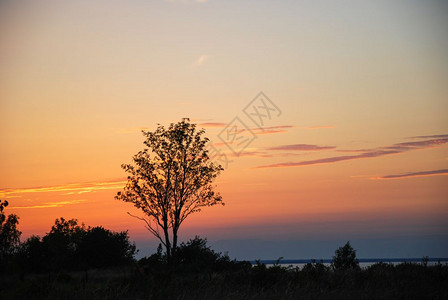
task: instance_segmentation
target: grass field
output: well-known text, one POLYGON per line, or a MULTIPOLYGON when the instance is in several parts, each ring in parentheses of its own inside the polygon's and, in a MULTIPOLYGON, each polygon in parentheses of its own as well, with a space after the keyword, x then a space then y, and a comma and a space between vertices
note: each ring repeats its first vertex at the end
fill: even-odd
POLYGON ((448 299, 448 265, 425 266, 421 264, 409 263, 396 265, 379 263, 364 269, 340 271, 335 271, 320 263, 310 263, 301 268, 290 268, 277 265, 269 267, 261 263, 253 266, 247 263, 231 262, 224 268, 196 268, 190 265, 167 268, 147 265, 136 265, 109 269, 96 269, 79 272, 56 272, 41 274, 24 274, 4 275, 1 280, 1 299, 177 299, 352 299, 448 299))

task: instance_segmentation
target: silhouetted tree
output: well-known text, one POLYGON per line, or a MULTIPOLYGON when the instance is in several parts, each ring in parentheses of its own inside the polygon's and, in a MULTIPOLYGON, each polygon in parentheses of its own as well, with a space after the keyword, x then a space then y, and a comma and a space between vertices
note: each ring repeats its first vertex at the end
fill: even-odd
POLYGON ((166 268, 167 265, 171 263, 166 260, 166 254, 162 254, 162 244, 157 248, 157 252, 148 257, 141 258, 138 263, 145 273, 151 273, 157 276, 170 271, 175 270, 178 275, 182 274, 187 277, 190 275, 201 276, 206 275, 210 275, 214 272, 218 272, 235 271, 239 270, 243 271, 247 271, 251 268, 251 264, 248 262, 239 262, 235 260, 231 260, 227 253, 216 252, 207 245, 207 239, 196 236, 195 238, 180 244, 177 249, 172 258, 175 263, 174 268, 166 268))
POLYGON ((207 245, 207 239, 203 239, 196 235, 195 238, 190 240, 185 243, 181 243, 177 251, 175 256, 179 263, 192 266, 196 268, 202 269, 213 266, 216 262, 221 256, 221 254, 214 251, 207 245))
POLYGON ((19 263, 23 269, 38 272, 43 271, 66 270, 79 270, 81 269, 110 267, 129 263, 133 261, 133 257, 137 250, 134 243, 129 242, 129 237, 127 231, 119 232, 111 231, 102 227, 87 227, 83 224, 78 226, 78 220, 74 219, 67 220, 62 218, 56 220, 50 231, 42 238, 35 236, 28 238, 25 242, 21 244, 18 256, 19 263))
POLYGON ((44 260, 45 260, 45 255, 42 241, 40 237, 33 235, 20 245, 19 255, 18 257, 21 268, 29 271, 36 272, 43 271, 43 269, 47 269, 43 266, 47 264, 44 260))
POLYGON ((336 250, 335 251, 335 256, 333 256, 332 264, 333 270, 338 270, 359 269, 359 263, 357 259, 356 258, 356 250, 353 249, 348 240, 347 242, 344 246, 340 247, 336 250))
POLYGON ((215 192, 212 183, 224 168, 210 161, 206 145, 208 139, 203 137, 204 129, 196 131, 196 124, 190 123, 189 119, 184 119, 180 122, 171 124, 168 129, 161 125, 153 132, 142 132, 146 138, 144 143, 147 148, 139 152, 133 157, 134 165, 123 163, 122 168, 129 173, 128 180, 123 192, 118 192, 116 199, 132 203, 146 215, 144 218, 137 217, 145 222, 147 229, 160 240, 166 250, 168 261, 177 249, 178 230, 182 223, 190 214, 200 211, 202 207, 223 204, 221 196, 215 192))
POLYGON ((42 238, 44 259, 47 265, 51 269, 71 269, 75 264, 75 253, 78 248, 82 238, 86 231, 84 224, 78 226, 78 219, 65 220, 62 216, 60 219, 56 219, 54 224, 49 232, 42 238))
POLYGON ((6 217, 4 210, 8 205, 8 201, 4 200, 0 200, 0 265, 4 262, 7 257, 14 253, 18 246, 20 242, 20 238, 21 232, 17 228, 19 218, 16 214, 11 214, 6 217))
POLYGON ((92 227, 83 236, 78 248, 77 254, 82 264, 92 267, 102 267, 115 266, 133 261, 133 257, 136 252, 136 248, 135 244, 131 244, 128 239, 129 237, 127 231, 119 232, 113 232, 102 227, 92 227))

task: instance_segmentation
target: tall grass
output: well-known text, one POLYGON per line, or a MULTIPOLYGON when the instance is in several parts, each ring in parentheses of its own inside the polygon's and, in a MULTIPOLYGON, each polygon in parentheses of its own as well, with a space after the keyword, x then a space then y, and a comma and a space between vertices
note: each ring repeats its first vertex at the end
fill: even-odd
POLYGON ((1 299, 177 299, 345 299, 349 298, 356 299, 448 299, 448 265, 425 266, 421 264, 406 263, 397 265, 378 263, 364 269, 354 270, 336 271, 320 263, 310 263, 301 268, 290 268, 277 265, 270 267, 260 263, 254 266, 229 260, 226 266, 221 266, 219 271, 212 268, 196 268, 181 266, 167 266, 163 267, 147 265, 143 268, 137 264, 130 266, 108 269, 98 269, 81 272, 64 272, 41 274, 16 274, 4 275, 1 279, 1 299))

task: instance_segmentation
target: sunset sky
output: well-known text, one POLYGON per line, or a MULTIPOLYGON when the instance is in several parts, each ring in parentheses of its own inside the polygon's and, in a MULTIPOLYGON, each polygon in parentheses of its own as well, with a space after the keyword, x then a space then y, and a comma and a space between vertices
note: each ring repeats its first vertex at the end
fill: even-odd
POLYGON ((198 235, 208 238, 213 248, 240 259, 329 258, 337 247, 350 240, 359 257, 448 257, 448 3, 444 1, 300 1, 236 0, 22 1, 0 1, 0 198, 11 202, 5 212, 19 215, 22 241, 33 234, 43 236, 58 217, 75 218, 89 226, 99 225, 118 231, 127 230, 141 251, 140 256, 154 252, 157 242, 137 219, 130 217, 126 212, 140 213, 130 205, 113 199, 125 183, 126 173, 119 167, 144 147, 141 130, 154 130, 158 123, 167 126, 186 117, 205 130, 214 147, 230 161, 216 183, 226 205, 208 208, 186 220, 179 233, 183 241, 198 235), (251 139, 244 148, 223 141, 232 125, 239 125, 251 139), (265 113, 261 119, 251 113, 254 106, 265 113))

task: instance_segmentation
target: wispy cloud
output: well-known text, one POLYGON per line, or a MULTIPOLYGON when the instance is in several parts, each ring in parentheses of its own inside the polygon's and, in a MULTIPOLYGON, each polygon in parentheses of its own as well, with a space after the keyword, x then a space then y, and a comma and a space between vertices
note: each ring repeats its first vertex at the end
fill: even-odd
POLYGON ((274 130, 268 130, 264 131, 256 129, 254 129, 255 133, 255 134, 259 135, 276 134, 281 133, 285 133, 288 131, 280 129, 274 130))
POLYGON ((403 151, 416 149, 421 148, 431 148, 443 145, 447 143, 448 143, 448 137, 446 138, 440 138, 428 140, 421 141, 411 142, 398 143, 391 146, 385 147, 382 148, 386 149, 392 149, 401 150, 403 151))
POLYGON ((288 125, 280 125, 278 126, 267 127, 255 128, 251 129, 255 134, 260 135, 284 133, 288 131, 285 129, 290 129, 295 127, 296 126, 288 125))
MULTIPOLYGON (((287 132, 287 129, 290 129, 295 127, 296 126, 288 125, 281 125, 277 126, 266 127, 256 128, 249 128, 249 130, 253 132, 254 134, 261 135, 274 134, 283 133, 287 132)), ((203 123, 199 123, 198 125, 199 127, 224 128, 228 126, 228 124, 227 123, 219 122, 205 122, 203 123)), ((248 129, 243 128, 240 128, 235 131, 238 132, 243 132, 248 129)))
POLYGON ((304 151, 312 151, 327 150, 337 148, 334 146, 322 146, 306 144, 292 144, 290 145, 284 145, 273 147, 267 148, 267 150, 285 150, 304 151))
MULTIPOLYGON (((278 126, 265 127, 255 128, 249 128, 249 130, 256 134, 260 135, 267 134, 283 133, 287 132, 287 129, 290 129, 296 127, 292 125, 280 125, 278 126)), ((197 124, 200 127, 207 127, 224 128, 228 126, 228 124, 227 123, 219 122, 205 122, 197 124)), ((236 131, 242 132, 247 129, 241 128, 236 131)))
POLYGON ((339 152, 352 153, 362 153, 366 152, 373 151, 372 149, 337 149, 339 150, 335 150, 335 152, 339 152))
POLYGON ((415 177, 422 177, 433 176, 448 175, 448 169, 442 169, 438 170, 424 171, 409 173, 393 175, 387 175, 379 177, 372 177, 369 179, 377 180, 398 179, 410 178, 415 177))
POLYGON ((351 175, 350 178, 368 178, 372 177, 372 175, 351 175))
POLYGON ((194 65, 199 67, 200 66, 201 66, 208 60, 210 56, 205 54, 203 55, 202 55, 195 61, 194 65))
POLYGON ((223 128, 227 126, 227 124, 226 123, 218 122, 207 122, 203 123, 199 123, 198 126, 203 127, 216 127, 223 128))
POLYGON ((335 128, 335 126, 329 125, 326 125, 322 126, 309 126, 304 128, 312 130, 317 129, 331 129, 335 128))
POLYGON ((232 157, 256 157, 260 158, 279 157, 295 157, 304 155, 296 152, 277 152, 277 153, 259 150, 245 150, 238 154, 236 154, 232 152, 225 152, 226 155, 232 157))
POLYGON ((399 151, 378 151, 374 152, 370 152, 352 156, 343 156, 331 157, 313 160, 298 162, 287 162, 261 166, 255 168, 273 168, 290 167, 305 166, 309 165, 326 164, 331 163, 348 160, 377 157, 386 155, 399 153, 399 151))
MULTIPOLYGON (((434 139, 422 141, 399 143, 390 146, 382 147, 374 149, 360 150, 360 154, 343 156, 330 157, 319 159, 306 161, 296 162, 285 162, 259 166, 255 168, 270 168, 293 167, 312 165, 333 163, 343 161, 359 159, 372 158, 388 155, 401 153, 414 150, 425 149, 439 147, 448 143, 448 138, 443 138, 441 139, 434 139)), ((355 152, 358 150, 350 150, 355 152)))
MULTIPOLYGON (((377 148, 377 149, 390 150, 395 150, 403 152, 405 151, 429 148, 433 148, 442 146, 448 142, 448 134, 446 138, 435 138, 437 137, 441 137, 444 135, 436 135, 434 136, 423 136, 420 138, 424 138, 435 137, 432 139, 413 142, 409 142, 397 143, 390 146, 386 146, 377 148)), ((339 149, 335 152, 361 153, 373 151, 376 151, 376 149, 339 149)), ((415 136, 410 138, 416 138, 415 136)))
POLYGON ((268 157, 272 157, 273 155, 263 151, 242 151, 241 153, 237 154, 233 153, 229 153, 228 155, 234 157, 264 157, 262 158, 268 157))
POLYGON ((296 127, 292 125, 277 125, 279 126, 263 127, 260 129, 265 130, 281 129, 288 129, 296 127))
POLYGON ((13 206, 10 208, 17 209, 26 209, 45 208, 51 208, 60 207, 64 206, 77 204, 88 201, 85 199, 79 199, 77 200, 62 201, 54 202, 47 202, 40 205, 17 206, 13 206))
POLYGON ((79 183, 74 183, 62 185, 54 186, 35 187, 27 188, 4 189, 0 189, 0 196, 5 197, 16 196, 21 194, 32 193, 55 192, 66 192, 66 194, 79 194, 101 190, 120 189, 126 184, 126 180, 122 179, 112 180, 99 182, 79 183))
POLYGON ((407 137, 410 139, 426 139, 430 138, 428 139, 437 138, 448 138, 448 134, 444 134, 440 135, 431 135, 423 136, 419 136, 407 137))

